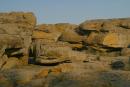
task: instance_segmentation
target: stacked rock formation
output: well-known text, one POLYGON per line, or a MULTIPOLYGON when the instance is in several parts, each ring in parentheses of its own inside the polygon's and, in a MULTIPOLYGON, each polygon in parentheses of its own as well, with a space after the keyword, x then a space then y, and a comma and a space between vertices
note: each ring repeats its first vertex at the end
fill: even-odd
MULTIPOLYGON (((53 64, 62 62, 73 59, 72 57, 77 55, 77 53, 80 54, 87 55, 80 52, 72 50, 75 48, 79 48, 82 47, 82 42, 81 44, 82 38, 77 32, 76 34, 76 31, 77 25, 65 23, 60 23, 58 24, 44 24, 37 26, 35 30, 33 32, 33 37, 32 35, 33 43, 35 46, 35 51, 32 52, 36 53, 35 60, 36 58, 36 63, 45 64, 53 64)), ((85 59, 85 55, 84 57, 83 59, 85 59)))
POLYGON ((0 13, 0 87, 130 87, 129 77, 130 73, 130 57, 129 59, 130 53, 130 18, 106 19, 88 20, 78 25, 66 23, 46 24, 36 25, 36 18, 33 13, 29 12, 25 13, 26 12, 12 12, 10 13, 0 13))
POLYGON ((33 14, 34 13, 25 13, 21 12, 17 13, 18 12, 13 12, 11 13, 0 13, 0 55, 1 61, 0 65, 1 69, 4 64, 8 63, 8 59, 13 57, 14 58, 18 58, 16 59, 15 59, 16 61, 19 57, 19 59, 23 60, 24 63, 28 63, 28 50, 32 41, 30 40, 32 40, 31 35, 32 37, 32 32, 36 24, 36 19, 33 14))
POLYGON ((66 23, 52 24, 45 24, 37 25, 36 27, 36 20, 35 16, 31 13, 15 12, 11 12, 13 13, 1 13, 0 16, 0 30, 1 38, 0 36, 1 41, 0 45, 1 47, 0 54, 2 61, 5 61, 1 64, 1 68, 2 66, 6 60, 10 57, 14 57, 22 59, 27 59, 23 62, 28 62, 29 58, 32 58, 33 62, 33 63, 40 64, 53 64, 68 61, 78 61, 76 60, 84 61, 88 60, 88 55, 109 56, 118 56, 125 55, 129 56, 129 44, 130 42, 129 37, 130 27, 129 23, 130 23, 129 18, 111 19, 102 19, 86 21, 82 23, 78 26, 78 25, 66 23), (79 56, 77 58, 77 55, 81 55, 79 56), (5 57, 7 58, 2 58, 5 57))
MULTIPOLYGON (((103 51, 107 51, 112 52, 112 50, 115 51, 120 51, 124 48, 128 48, 130 43, 129 37, 130 37, 129 33, 130 33, 129 27, 130 19, 128 18, 122 18, 118 19, 112 19, 96 20, 86 21, 80 25, 80 30, 83 31, 88 32, 90 33, 85 35, 87 36, 86 39, 83 41, 89 45, 92 45, 92 48, 98 50, 103 51)), ((117 56, 119 56, 118 54, 117 56)))

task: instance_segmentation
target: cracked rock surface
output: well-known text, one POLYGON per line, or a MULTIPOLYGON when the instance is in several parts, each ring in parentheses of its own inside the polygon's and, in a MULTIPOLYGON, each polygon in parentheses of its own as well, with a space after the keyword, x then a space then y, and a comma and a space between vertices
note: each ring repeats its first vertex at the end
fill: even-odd
POLYGON ((31 12, 12 12, 8 13, 0 13, 0 87, 130 87, 130 18, 105 19, 88 20, 78 25, 74 24, 67 23, 47 24, 42 24, 38 25, 36 22, 36 16, 31 12))

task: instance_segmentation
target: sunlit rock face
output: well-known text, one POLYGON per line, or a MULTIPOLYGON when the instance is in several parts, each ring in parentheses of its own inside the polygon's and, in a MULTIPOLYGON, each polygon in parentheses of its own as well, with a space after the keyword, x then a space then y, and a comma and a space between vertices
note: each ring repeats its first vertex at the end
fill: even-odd
MULTIPOLYGON (((129 29, 130 22, 130 18, 121 18, 117 19, 105 19, 89 20, 84 22, 79 25, 79 31, 78 29, 79 33, 80 33, 84 36, 86 37, 83 40, 88 46, 89 44, 88 48, 101 51, 104 52, 104 53, 109 55, 110 51, 111 53, 115 52, 114 53, 119 51, 120 52, 121 52, 122 49, 130 47, 129 46, 130 42, 129 37, 130 39, 130 27, 129 29)), ((119 54, 115 54, 112 56, 116 55, 114 56, 119 56, 120 53, 119 54)))
POLYGON ((48 24, 44 24, 36 25, 36 18, 34 14, 30 12, 13 12, 9 13, 0 13, 0 87, 130 87, 130 81, 129 77, 130 73, 130 57, 129 59, 130 53, 130 18, 106 19, 88 20, 78 25, 74 24, 66 23, 48 24))
MULTIPOLYGON (((1 65, 0 67, 3 68, 4 68, 4 64, 5 66, 7 61, 7 64, 11 66, 12 65, 8 64, 8 60, 10 61, 9 57, 10 58, 13 60, 16 60, 19 59, 17 58, 21 59, 16 62, 18 62, 20 61, 26 63, 27 65, 28 59, 28 54, 29 54, 28 52, 30 45, 32 41, 32 33, 34 28, 36 24, 36 19, 33 13, 29 12, 26 13, 22 12, 13 12, 9 13, 0 13, 0 55, 1 61, 4 61, 0 63, 2 64, 1 65), (11 57, 15 58, 17 59, 12 59, 11 57), (7 56, 6 57, 6 58, 3 57, 7 56)), ((12 61, 11 64, 13 64, 12 61)), ((21 63, 17 63, 19 64, 21 63)), ((16 61, 15 62, 14 62, 15 63, 16 61)))

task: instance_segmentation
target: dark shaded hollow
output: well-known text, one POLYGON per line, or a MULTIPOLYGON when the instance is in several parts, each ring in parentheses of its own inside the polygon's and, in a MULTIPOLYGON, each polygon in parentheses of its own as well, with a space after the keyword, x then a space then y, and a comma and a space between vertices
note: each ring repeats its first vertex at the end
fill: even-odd
POLYGON ((14 57, 19 58, 24 56, 23 53, 20 53, 12 55, 13 52, 16 52, 22 49, 23 48, 6 48, 5 50, 5 54, 9 57, 14 57))
POLYGON ((119 61, 116 61, 112 63, 111 64, 111 68, 113 69, 117 69, 115 70, 120 69, 122 70, 125 66, 125 63, 121 62, 123 61, 117 60, 119 61))
POLYGON ((29 48, 29 52, 27 53, 29 53, 28 64, 35 64, 36 56, 36 49, 33 49, 29 48))
POLYGON ((42 66, 55 66, 60 64, 61 63, 57 63, 45 64, 37 63, 35 62, 34 64, 42 66))
POLYGON ((80 35, 84 36, 87 35, 87 36, 92 32, 90 31, 84 30, 80 28, 75 31, 80 35))
POLYGON ((117 52, 117 51, 121 52, 122 48, 111 48, 106 52, 117 52))

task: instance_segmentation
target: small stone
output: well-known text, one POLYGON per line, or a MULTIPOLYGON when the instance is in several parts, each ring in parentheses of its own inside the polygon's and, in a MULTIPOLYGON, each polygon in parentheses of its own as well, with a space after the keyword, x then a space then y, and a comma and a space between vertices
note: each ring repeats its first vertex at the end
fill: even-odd
POLYGON ((123 62, 120 60, 115 60, 117 61, 112 61, 111 65, 112 69, 123 69, 125 66, 124 62, 123 62))

